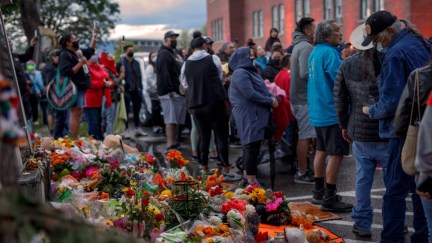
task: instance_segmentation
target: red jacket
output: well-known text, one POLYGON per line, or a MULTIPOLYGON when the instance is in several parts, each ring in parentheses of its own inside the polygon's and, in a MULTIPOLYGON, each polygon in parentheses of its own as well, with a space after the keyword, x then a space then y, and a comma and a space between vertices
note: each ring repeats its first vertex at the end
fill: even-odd
MULTIPOLYGON (((105 79, 111 81, 107 72, 102 66, 96 63, 89 64, 91 84, 89 89, 87 89, 85 97, 86 104, 86 108, 102 108, 102 99, 105 94, 107 102, 106 107, 109 107, 111 104, 111 99, 110 88, 106 88, 104 81, 105 79)), ((113 82, 111 88, 114 87, 113 82)))
POLYGON ((276 76, 274 80, 275 84, 286 92, 286 98, 280 101, 279 102, 279 106, 275 109, 273 111, 274 120, 276 125, 276 130, 274 136, 276 141, 280 140, 289 123, 293 118, 291 109, 289 96, 290 92, 290 74, 289 70, 281 70, 276 76))

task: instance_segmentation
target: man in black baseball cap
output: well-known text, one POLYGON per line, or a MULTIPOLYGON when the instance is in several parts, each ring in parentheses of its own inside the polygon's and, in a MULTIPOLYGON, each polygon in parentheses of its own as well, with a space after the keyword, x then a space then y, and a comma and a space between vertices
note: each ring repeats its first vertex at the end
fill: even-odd
POLYGON ((177 37, 180 35, 178 33, 174 33, 176 32, 169 30, 171 31, 167 31, 164 36, 164 39, 167 39, 173 36, 177 37))
POLYGON ((375 38, 378 34, 382 32, 395 23, 397 19, 393 14, 387 11, 378 11, 369 16, 365 23, 365 27, 367 35, 365 39, 362 44, 364 46, 368 46, 372 41, 376 42, 375 38))
MULTIPOLYGON (((405 86, 410 73, 428 63, 430 50, 422 38, 415 34, 408 28, 402 27, 400 22, 392 13, 385 11, 378 11, 370 16, 366 21, 365 26, 367 36, 362 45, 366 45, 373 41, 378 52, 384 53, 381 71, 378 77, 379 99, 369 106, 363 107, 363 112, 372 119, 379 121, 379 136, 387 141, 387 151, 382 155, 388 157, 380 162, 384 172, 383 177, 386 189, 383 199, 382 215, 383 219, 383 229, 381 233, 381 243, 401 243, 405 242, 404 232, 406 205, 405 199, 410 191, 415 191, 415 183, 414 176, 407 175, 402 169, 402 149, 405 143, 405 137, 397 136, 394 125, 395 115, 401 95, 404 91, 405 86)), ((415 231, 410 237, 412 242, 427 242, 428 232, 424 210, 418 194, 412 192, 413 220, 413 226, 415 231)))

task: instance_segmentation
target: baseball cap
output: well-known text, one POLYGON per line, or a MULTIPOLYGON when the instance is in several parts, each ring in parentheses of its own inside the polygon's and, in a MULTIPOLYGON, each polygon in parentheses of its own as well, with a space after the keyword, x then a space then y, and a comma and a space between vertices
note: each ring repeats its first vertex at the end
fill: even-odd
POLYGON ((178 37, 180 35, 178 33, 174 33, 176 32, 169 30, 171 31, 166 32, 164 36, 164 39, 166 39, 172 36, 174 36, 178 37))
POLYGON ((367 46, 365 46, 361 45, 366 38, 367 37, 366 28, 364 24, 361 24, 354 29, 350 36, 350 42, 356 49, 361 50, 367 50, 371 48, 373 48, 373 45, 371 41, 367 46))
POLYGON ((397 17, 391 13, 387 11, 377 11, 367 18, 366 22, 365 23, 365 31, 366 29, 367 36, 362 43, 362 46, 368 46, 372 41, 375 36, 383 31, 387 28, 391 26, 397 19, 397 17))
POLYGON ((211 38, 207 36, 203 36, 203 37, 205 40, 207 45, 212 45, 214 42, 211 38))

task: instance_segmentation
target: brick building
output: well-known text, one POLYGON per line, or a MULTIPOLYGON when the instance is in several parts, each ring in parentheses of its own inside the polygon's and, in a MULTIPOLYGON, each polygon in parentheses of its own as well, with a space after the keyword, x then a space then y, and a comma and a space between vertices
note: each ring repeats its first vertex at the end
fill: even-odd
POLYGON ((218 50, 223 43, 230 40, 238 39, 241 46, 249 38, 253 38, 258 45, 264 45, 269 35, 270 30, 273 26, 280 30, 279 38, 285 48, 291 43, 291 33, 295 26, 295 22, 303 16, 308 16, 313 18, 318 22, 324 19, 334 19, 341 25, 345 40, 348 40, 351 32, 356 26, 364 22, 369 15, 378 10, 386 10, 392 12, 400 19, 407 19, 417 26, 426 38, 432 36, 432 28, 428 27, 432 24, 432 18, 430 0, 207 0, 207 33, 215 40, 214 49, 218 50))

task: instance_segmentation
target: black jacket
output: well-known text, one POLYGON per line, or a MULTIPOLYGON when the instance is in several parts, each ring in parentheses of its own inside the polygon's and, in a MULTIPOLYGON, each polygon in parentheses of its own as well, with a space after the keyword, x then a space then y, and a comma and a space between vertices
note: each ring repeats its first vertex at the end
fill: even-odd
POLYGON ((274 79, 281 69, 278 67, 274 66, 273 62, 271 60, 266 66, 265 70, 264 68, 263 77, 264 79, 268 79, 272 84, 274 81, 274 79))
MULTIPOLYGON (((76 53, 65 48, 63 48, 59 56, 59 62, 60 72, 63 77, 69 77, 74 83, 76 85, 78 90, 87 90, 88 87, 90 87, 90 75, 85 73, 83 67, 79 69, 77 73, 73 73, 73 67, 79 63, 80 59, 76 53)), ((83 56, 89 59, 95 53, 95 49, 91 48, 81 49, 83 56)))
MULTIPOLYGON (((28 100, 27 81, 27 80, 24 68, 23 68, 22 64, 27 62, 28 61, 33 57, 34 47, 29 47, 26 51, 26 52, 22 54, 12 53, 13 62, 20 92, 22 97, 23 101, 27 101, 28 100)), ((8 76, 9 80, 13 80, 13 76, 8 76)), ((7 75, 8 73, 12 74, 13 73, 7 72, 6 71, 7 75)))
POLYGON ((141 92, 143 89, 142 78, 140 66, 139 62, 134 59, 130 62, 124 57, 122 57, 120 61, 116 64, 116 68, 119 74, 120 72, 121 65, 125 67, 125 91, 128 92, 137 92, 135 91, 141 92))
POLYGON ((414 100, 414 105, 412 125, 418 124, 421 119, 426 108, 426 103, 432 89, 432 63, 424 67, 414 70, 410 75, 404 89, 397 108, 395 116, 394 123, 396 135, 402 138, 405 138, 409 126, 411 111, 413 102, 414 100), (419 80, 419 87, 420 109, 420 117, 418 111, 418 102, 419 102, 414 94, 414 88, 416 72, 418 72, 419 80))
POLYGON ((158 95, 161 96, 165 95, 171 92, 175 92, 180 95, 179 89, 180 83, 179 79, 181 71, 181 67, 182 63, 177 58, 177 56, 173 49, 170 48, 163 45, 158 52, 158 56, 156 64, 157 83, 158 95))
POLYGON ((373 104, 379 99, 379 93, 372 61, 373 57, 373 50, 357 53, 343 61, 336 77, 334 88, 334 96, 335 108, 338 118, 340 127, 348 130, 350 136, 353 140, 369 142, 381 141, 379 134, 379 124, 378 120, 373 120, 363 113, 362 108, 373 104))

